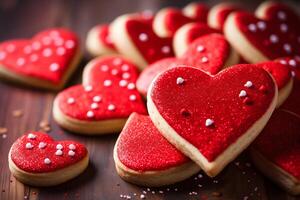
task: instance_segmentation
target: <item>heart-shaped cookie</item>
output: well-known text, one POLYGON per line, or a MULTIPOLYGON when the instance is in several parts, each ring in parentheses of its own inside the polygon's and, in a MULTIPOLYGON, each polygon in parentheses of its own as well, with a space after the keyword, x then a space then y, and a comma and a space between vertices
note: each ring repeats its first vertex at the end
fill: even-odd
POLYGON ((120 131, 131 113, 134 112, 145 114, 146 110, 142 99, 135 87, 135 84, 138 74, 136 66, 128 60, 118 56, 111 56, 109 57, 102 57, 91 61, 84 69, 82 85, 73 86, 59 93, 54 101, 53 114, 55 119, 62 127, 75 132, 86 134, 99 134, 112 133, 120 131))
POLYGON ((110 37, 109 30, 109 25, 107 24, 101 24, 103 25, 99 25, 92 28, 88 33, 86 41, 86 47, 88 52, 93 56, 105 55, 110 54, 117 54, 117 51, 113 42, 110 37))
POLYGON ((191 23, 184 25, 177 30, 173 38, 173 48, 176 56, 179 57, 183 55, 193 41, 201 36, 212 33, 218 33, 220 32, 215 29, 211 28, 206 24, 204 23, 191 23))
POLYGON ((153 124, 149 116, 141 115, 135 113, 130 116, 118 138, 114 150, 114 160, 118 174, 125 180, 137 184, 147 186, 159 186, 172 184, 187 178, 198 172, 201 169, 189 159, 186 157, 165 139, 156 128, 153 124))
POLYGON ((245 12, 236 12, 229 16, 225 23, 224 32, 230 43, 231 43, 247 62, 252 63, 275 59, 280 57, 300 55, 300 30, 298 25, 300 21, 296 14, 289 9, 278 12, 278 16, 281 20, 275 19, 261 19, 256 17, 252 14, 245 12), (297 19, 293 18, 297 16, 297 19))
POLYGON ((55 141, 47 134, 40 132, 29 132, 24 135, 15 141, 10 150, 8 158, 10 171, 20 181, 27 184, 37 186, 48 186, 57 185, 73 178, 77 176, 85 170, 88 164, 89 158, 87 149, 80 143, 73 141, 55 141))
POLYGON ((62 88, 67 80, 75 69, 76 68, 80 58, 80 51, 77 37, 72 31, 60 28, 58 29, 50 29, 39 33, 31 39, 21 39, 5 41, 0 44, 0 76, 5 79, 35 87, 40 88, 55 90, 62 88))
POLYGON ((114 21, 111 25, 111 37, 114 42, 117 49, 120 53, 132 59, 138 66, 141 71, 144 68, 148 65, 160 59, 173 56, 172 42, 171 38, 160 38, 153 32, 152 25, 149 20, 142 19, 136 15, 123 15, 114 20, 114 21), (122 35, 122 37, 119 36, 122 35))
POLYGON ((193 160, 210 176, 215 176, 253 141, 266 124, 276 105, 277 97, 277 89, 272 77, 263 69, 254 65, 237 65, 229 68, 225 69, 216 75, 212 76, 198 69, 189 67, 178 67, 170 69, 159 75, 152 83, 149 89, 147 97, 147 105, 149 114, 154 124, 167 140, 177 147, 178 149, 193 160))
POLYGON ((218 30, 223 30, 223 27, 226 20, 229 15, 230 14, 236 11, 242 10, 236 4, 227 2, 225 3, 223 2, 216 5, 211 8, 208 14, 208 18, 207 22, 209 26, 218 30))
POLYGON ((184 14, 184 15, 196 20, 196 21, 205 23, 207 22, 207 18, 209 11, 209 7, 206 5, 202 3, 195 2, 191 2, 182 9, 182 11, 184 14))
POLYGON ((253 144, 251 150, 251 157, 258 169, 285 189, 295 195, 300 194, 300 136, 299 132, 300 128, 300 116, 290 111, 282 110, 281 109, 275 111, 268 123, 262 132, 257 138, 253 144))

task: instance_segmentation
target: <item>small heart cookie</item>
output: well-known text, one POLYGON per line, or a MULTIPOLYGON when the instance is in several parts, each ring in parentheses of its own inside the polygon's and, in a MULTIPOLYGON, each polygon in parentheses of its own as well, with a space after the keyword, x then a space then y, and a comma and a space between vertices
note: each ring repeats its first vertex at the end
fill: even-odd
POLYGON ((71 131, 84 134, 102 134, 119 132, 122 128, 130 114, 134 112, 145 114, 146 110, 142 99, 135 87, 135 84, 138 74, 136 66, 128 60, 118 56, 111 56, 109 57, 103 57, 92 60, 84 69, 82 85, 73 86, 59 93, 54 101, 53 111, 53 115, 58 124, 71 131))
POLYGON ((300 128, 300 116, 290 111, 282 110, 280 109, 275 111, 268 123, 262 132, 257 138, 253 144, 251 150, 250 149, 252 159, 257 168, 267 176, 286 190, 295 195, 300 194, 300 136, 299 132, 300 128))
POLYGON ((21 39, 5 41, 0 44, 0 76, 4 79, 32 86, 39 88, 55 90, 62 88, 70 76, 76 68, 80 58, 79 42, 77 36, 72 32, 65 29, 60 28, 56 29, 50 29, 39 33, 31 39, 21 39))
POLYGON ((35 186, 53 186, 67 181, 79 175, 87 168, 89 160, 88 150, 83 145, 74 141, 55 141, 47 134, 40 132, 31 132, 24 135, 15 141, 10 150, 8 158, 9 168, 11 172, 20 182, 35 186))
POLYGON ((209 12, 209 8, 204 4, 196 2, 192 2, 185 6, 182 11, 184 14, 184 15, 196 20, 199 22, 207 23, 207 17, 209 12))
MULTIPOLYGON (((153 22, 153 29, 156 34, 161 37, 165 38, 172 37, 179 28, 184 25, 188 23, 197 22, 201 22, 206 23, 206 18, 205 16, 205 21, 200 21, 199 19, 187 16, 182 12, 182 10, 175 8, 169 7, 161 10, 155 15, 153 22)), ((204 15, 207 15, 207 11, 205 11, 204 15)), ((186 12, 188 12, 188 8, 187 7, 186 12)))
POLYGON ((155 127, 152 122, 149 116, 141 115, 135 113, 130 116, 118 138, 114 148, 114 160, 118 174, 126 181, 145 186, 160 186, 172 184, 183 180, 198 172, 201 169, 189 159, 186 157, 165 139, 155 127))
POLYGON ((152 21, 150 20, 143 19, 137 15, 123 15, 114 20, 110 27, 111 27, 111 37, 115 44, 118 51, 132 60, 137 64, 140 70, 144 68, 148 65, 160 59, 173 56, 172 42, 171 38, 161 38, 156 35, 153 31, 152 26, 152 21), (122 35, 122 37, 119 36, 122 35))
POLYGON ((188 48, 189 45, 197 38, 206 34, 215 33, 221 33, 215 29, 211 28, 206 24, 202 23, 190 23, 185 25, 184 25, 177 30, 173 38, 173 48, 176 56, 179 57, 183 55, 188 48))
POLYGON ((86 47, 88 52, 93 56, 105 55, 110 54, 117 54, 117 51, 113 42, 110 37, 109 30, 109 25, 107 24, 102 24, 104 25, 99 25, 92 28, 88 33, 86 41, 86 47))
POLYGON ((215 176, 231 161, 237 157, 256 137, 266 124, 276 106, 277 98, 277 89, 272 77, 263 69, 254 65, 236 65, 225 69, 214 76, 212 76, 198 69, 190 67, 178 67, 170 69, 159 75, 152 83, 149 89, 147 97, 147 105, 149 114, 154 124, 167 140, 174 145, 187 156, 193 160, 210 176, 215 176))
POLYGON ((227 3, 220 3, 211 8, 208 14, 208 25, 211 27, 222 31, 223 29, 224 24, 229 14, 233 13, 233 12, 241 10, 236 4, 225 2, 227 3))
POLYGON ((274 18, 268 19, 261 19, 256 17, 252 14, 245 12, 235 12, 229 16, 225 23, 224 32, 228 40, 248 63, 255 63, 263 61, 271 60, 282 57, 300 55, 300 31, 298 25, 300 21, 298 16, 289 9, 284 7, 289 10, 283 10, 277 12, 279 20, 274 18))

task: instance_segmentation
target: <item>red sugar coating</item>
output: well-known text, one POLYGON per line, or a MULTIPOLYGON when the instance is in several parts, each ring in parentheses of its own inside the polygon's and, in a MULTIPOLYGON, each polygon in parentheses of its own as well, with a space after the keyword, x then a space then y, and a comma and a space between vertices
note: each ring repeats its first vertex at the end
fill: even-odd
POLYGON ((19 168, 27 172, 35 173, 39 173, 52 172, 72 165, 78 162, 84 158, 88 153, 86 148, 81 144, 77 142, 73 141, 55 141, 48 135, 44 133, 40 132, 31 132, 29 133, 34 134, 37 138, 33 139, 28 138, 29 132, 17 139, 12 146, 11 151, 11 158, 15 165, 19 168), (54 154, 57 151, 56 146, 57 144, 61 144, 64 148, 62 150, 63 154, 59 156, 54 154), (70 156, 68 155, 70 143, 71 144, 75 145, 74 156, 70 156), (40 141, 46 143, 45 147, 40 150, 39 146, 40 141), (27 149, 26 146, 27 142, 34 146, 31 149, 27 149), (44 161, 45 158, 49 158, 51 162, 50 164, 45 164, 44 161))
POLYGON ((219 72, 224 66, 229 56, 231 51, 231 47, 223 35, 219 34, 209 34, 201 37, 197 39, 190 45, 188 49, 185 53, 181 58, 186 65, 193 66, 203 70, 211 74, 215 74, 219 72), (199 46, 201 46, 205 49, 199 51, 199 46))
POLYGON ((176 67, 175 66, 184 64, 181 60, 173 57, 169 58, 165 58, 155 62, 147 67, 148 68, 144 69, 137 80, 137 88, 140 93, 145 96, 146 96, 148 89, 153 79, 160 73, 172 67, 176 67))
POLYGON ((187 32, 185 38, 186 36, 186 42, 189 44, 193 42, 195 40, 201 36, 212 33, 219 33, 221 32, 213 28, 210 28, 207 24, 201 23, 194 23, 192 27, 191 25, 190 28, 187 32))
POLYGON ((253 144, 253 148, 258 151, 267 159, 282 169, 295 177, 300 181, 300 136, 299 132, 300 128, 300 118, 296 115, 287 111, 281 110, 276 110, 266 126, 262 132, 258 137, 253 144))
POLYGON ((207 22, 207 18, 209 10, 209 9, 205 4, 199 3, 193 3, 193 11, 194 9, 193 15, 188 16, 194 19, 198 22, 202 22, 205 23, 207 22))
POLYGON ((289 67, 278 62, 270 61, 269 62, 265 62, 257 64, 259 66, 260 66, 271 74, 275 80, 276 83, 279 90, 288 84, 291 79, 291 71, 289 67))
POLYGON ((105 24, 97 26, 99 40, 109 48, 114 49, 115 51, 115 47, 112 41, 109 36, 109 26, 108 24, 105 24))
POLYGON ((216 12, 216 17, 217 23, 221 29, 222 31, 225 22, 227 18, 229 15, 230 14, 236 11, 237 11, 241 10, 236 6, 232 5, 227 5, 229 6, 222 6, 222 9, 219 9, 217 13, 216 12))
POLYGON ((126 28, 129 35, 132 41, 135 45, 141 54, 148 63, 152 63, 163 58, 175 56, 174 55, 172 47, 172 39, 170 38, 161 38, 159 37, 153 32, 152 25, 149 20, 145 20, 136 18, 129 18, 126 23, 126 28))
POLYGON ((29 40, 22 39, 5 41, 0 44, 0 66, 19 74, 45 80, 57 84, 60 82, 63 76, 70 65, 71 62, 74 58, 78 49, 79 44, 77 36, 72 32, 66 29, 58 28, 56 29, 50 29, 39 33, 29 40))
MULTIPOLYGON (((235 21, 238 28, 252 45, 253 45, 265 56, 270 59, 275 59, 281 57, 287 56, 300 55, 300 35, 299 26, 296 26, 289 22, 288 19, 280 23, 276 20, 271 20, 267 21, 257 18, 252 14, 245 12, 237 12, 236 14, 235 21)), ((285 14, 288 16, 288 13, 285 14)))
POLYGON ((205 158, 209 161, 215 160, 218 156, 241 136, 266 112, 274 98, 275 90, 275 85, 270 75, 264 70, 254 65, 237 65, 226 69, 214 76, 208 75, 202 71, 195 68, 185 67, 172 68, 159 76, 156 80, 150 94, 151 98, 159 113, 174 130, 182 137, 198 149, 205 158), (244 97, 239 97, 241 90, 246 90, 247 96, 253 102, 249 105, 244 103, 244 97), (190 114, 189 118, 181 114, 181 109, 186 109, 190 114), (207 118, 213 120, 213 125, 208 127, 205 126, 207 118), (243 85, 248 81, 252 81, 253 86, 248 88, 243 85), (266 94, 257 89, 263 85, 267 90, 266 94), (185 81, 181 84, 177 85, 177 80, 180 77, 185 81))
POLYGON ((127 60, 119 56, 111 56, 109 57, 103 57, 91 62, 92 67, 89 71, 85 71, 83 79, 83 85, 72 86, 58 94, 59 108, 67 116, 80 120, 94 121, 95 120, 106 120, 120 118, 126 118, 133 112, 144 114, 147 112, 142 99, 135 87, 135 83, 138 75, 137 69, 135 65, 127 60), (76 101, 72 103, 67 102, 71 97, 76 101), (93 86, 91 91, 85 91, 89 86, 93 86), (101 100, 95 100, 94 96, 99 96, 101 100), (93 112, 92 116, 88 116, 89 111, 93 112), (96 107, 92 108, 94 104, 96 107), (109 84, 106 87, 105 84, 109 84))
POLYGON ((186 163, 189 159, 186 157, 165 139, 155 127, 151 120, 149 116, 141 115, 135 113, 131 115, 121 133, 119 137, 118 143, 117 150, 118 157, 122 164, 131 169, 142 172, 147 171, 151 171, 164 170, 168 169, 172 167, 177 167, 181 165, 186 163))

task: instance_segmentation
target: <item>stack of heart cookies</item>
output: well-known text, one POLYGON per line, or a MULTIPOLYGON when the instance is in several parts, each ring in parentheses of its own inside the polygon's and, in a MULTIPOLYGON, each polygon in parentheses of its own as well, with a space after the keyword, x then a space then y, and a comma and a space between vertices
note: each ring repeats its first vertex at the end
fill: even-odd
MULTIPOLYGON (((265 2, 258 7, 254 14, 245 10, 239 5, 222 3, 211 8, 199 3, 192 3, 181 9, 167 7, 156 13, 145 11, 118 16, 111 24, 97 25, 89 31, 86 41, 86 48, 91 55, 96 57, 84 68, 81 84, 69 87, 58 93, 53 104, 53 117, 60 126, 70 131, 87 135, 101 135, 121 132, 116 142, 113 154, 117 172, 126 181, 145 186, 159 186, 171 184, 186 179, 201 170, 211 177, 216 176, 244 150, 249 151, 253 162, 261 172, 293 194, 299 194, 300 190, 300 110, 298 106, 300 97, 300 30, 298 26, 300 18, 292 9, 281 3, 265 2)), ((78 40, 75 34, 65 29, 50 29, 38 34, 30 40, 16 40, 4 42, 0 45, 0 75, 7 79, 46 89, 60 89, 75 69, 80 54, 78 40)), ((29 184, 53 185, 66 181, 82 172, 87 167, 88 155, 87 150, 79 143, 67 141, 59 143, 38 132, 30 132, 18 139, 12 147, 9 156, 10 169, 18 179, 29 184), (55 179, 55 174, 66 171, 66 177, 55 179), (45 173, 51 181, 45 182, 39 178, 45 173), (33 151, 38 156, 31 156, 33 151)))

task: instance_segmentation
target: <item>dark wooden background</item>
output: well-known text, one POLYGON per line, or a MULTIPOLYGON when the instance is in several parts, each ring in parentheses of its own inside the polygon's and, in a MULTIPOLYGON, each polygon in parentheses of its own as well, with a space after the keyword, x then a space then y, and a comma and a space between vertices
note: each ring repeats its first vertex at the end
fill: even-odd
MULTIPOLYGON (((126 183, 119 178, 114 168, 113 157, 113 148, 117 135, 94 137, 84 137, 63 131, 53 120, 51 111, 53 98, 57 94, 18 86, 0 81, 0 200, 40 199, 44 200, 77 199, 89 200, 94 199, 101 200, 120 199, 120 195, 129 195, 133 199, 139 199, 144 190, 146 199, 211 199, 234 200, 238 199, 245 200, 295 200, 300 198, 290 196, 265 178, 253 168, 246 152, 224 170, 218 177, 211 179, 203 175, 193 177, 181 183, 169 187, 150 189, 136 186, 126 183), (39 130, 43 121, 48 122, 50 126, 49 134, 58 139, 74 139, 79 140, 86 145, 90 153, 90 163, 88 168, 82 175, 67 183, 55 187, 45 188, 37 188, 24 185, 12 177, 9 171, 7 161, 7 154, 12 143, 27 130, 39 130)), ((80 0, 30 0, 0 0, 0 41, 8 39, 31 36, 37 32, 49 27, 64 26, 71 28, 80 36, 83 45, 87 31, 94 25, 105 22, 109 22, 119 15, 124 13, 147 9, 155 11, 167 5, 183 6, 189 1, 171 0, 102 0, 96 1, 80 0)), ((87 53, 69 84, 80 83, 82 69, 89 59, 87 53)), ((243 1, 245 8, 254 9, 260 1, 243 1)), ((290 2, 300 10, 299 2, 290 2)), ((207 5, 214 5, 218 1, 208 1, 207 5)))

